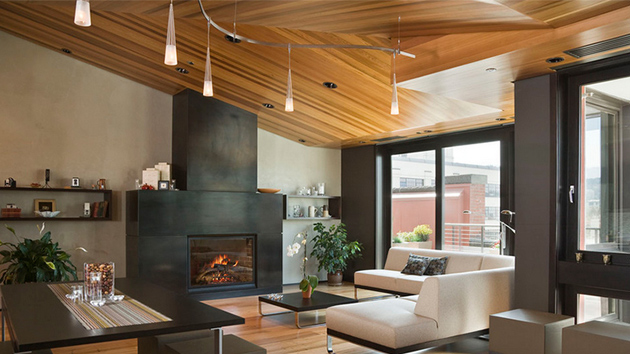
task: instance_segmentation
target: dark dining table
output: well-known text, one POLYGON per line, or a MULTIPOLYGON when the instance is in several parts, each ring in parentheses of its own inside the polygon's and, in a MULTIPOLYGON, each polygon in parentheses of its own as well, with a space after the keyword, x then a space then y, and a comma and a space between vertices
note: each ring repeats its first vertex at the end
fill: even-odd
POLYGON ((194 300, 184 295, 178 294, 143 280, 132 278, 116 278, 115 283, 116 289, 170 318, 172 321, 89 330, 83 326, 48 287, 48 283, 35 283, 8 285, 1 286, 3 327, 5 320, 15 352, 30 351, 135 338, 206 329, 212 329, 214 333, 215 353, 222 353, 222 327, 243 324, 243 318, 194 300))

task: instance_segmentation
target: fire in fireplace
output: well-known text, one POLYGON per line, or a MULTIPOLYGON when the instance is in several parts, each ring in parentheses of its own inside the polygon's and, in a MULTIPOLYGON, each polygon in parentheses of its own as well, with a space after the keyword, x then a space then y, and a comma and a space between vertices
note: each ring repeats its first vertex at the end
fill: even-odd
POLYGON ((254 281, 254 236, 196 236, 189 238, 190 282, 190 287, 194 288, 212 286, 250 284, 254 281))

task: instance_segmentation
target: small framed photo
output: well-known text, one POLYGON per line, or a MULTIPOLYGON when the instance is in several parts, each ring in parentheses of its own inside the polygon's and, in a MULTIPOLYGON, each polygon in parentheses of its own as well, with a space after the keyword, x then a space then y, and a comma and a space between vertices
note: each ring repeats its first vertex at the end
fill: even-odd
POLYGON ((161 180, 159 181, 158 182, 158 190, 168 190, 169 188, 169 181, 167 180, 161 180))
POLYGON ((35 199, 34 202, 35 205, 34 208, 35 211, 56 211, 56 203, 54 199, 35 199))

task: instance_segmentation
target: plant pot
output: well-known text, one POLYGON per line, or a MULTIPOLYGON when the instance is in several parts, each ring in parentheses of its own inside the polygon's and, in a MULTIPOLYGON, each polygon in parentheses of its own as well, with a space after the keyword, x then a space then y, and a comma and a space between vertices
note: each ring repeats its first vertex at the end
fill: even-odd
POLYGON ((416 242, 412 242, 394 243, 393 242, 392 247, 399 247, 412 248, 431 249, 432 247, 432 241, 428 240, 430 241, 416 242))
POLYGON ((309 285, 306 291, 302 291, 303 298, 306 299, 310 299, 312 294, 313 290, 311 286, 312 285, 309 285))
POLYGON ((343 275, 342 271, 335 271, 337 272, 327 274, 327 284, 330 286, 338 286, 342 285, 343 275))

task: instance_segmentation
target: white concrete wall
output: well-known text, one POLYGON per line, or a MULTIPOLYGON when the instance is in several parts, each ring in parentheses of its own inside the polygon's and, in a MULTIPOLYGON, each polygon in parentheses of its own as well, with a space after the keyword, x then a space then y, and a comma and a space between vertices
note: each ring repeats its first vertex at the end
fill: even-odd
MULTIPOLYGON (((326 194, 336 196, 341 195, 341 151, 336 149, 328 149, 307 147, 287 139, 282 138, 263 130, 259 130, 258 163, 258 186, 264 188, 279 188, 283 190, 279 193, 294 195, 300 187, 313 186, 323 181, 326 185, 326 194)), ((299 220, 283 220, 283 241, 284 253, 283 266, 283 280, 285 284, 298 283, 303 277, 300 269, 302 252, 290 258, 286 254, 286 247, 291 244, 296 234, 303 231, 308 231, 309 239, 315 234, 312 229, 313 221, 299 220)), ((309 259, 307 266, 307 274, 317 274, 317 264, 314 259, 309 259)), ((319 199, 298 200, 306 206, 310 203, 319 206, 324 202, 319 199)), ((326 274, 322 271, 317 275, 321 280, 325 280, 326 274)), ((334 221, 324 221, 324 225, 329 227, 334 221)), ((312 249, 309 244, 309 251, 312 249)))

